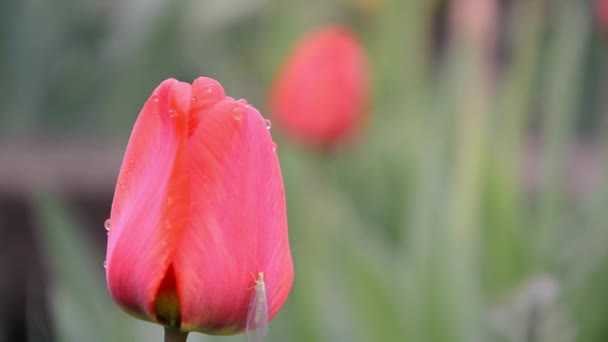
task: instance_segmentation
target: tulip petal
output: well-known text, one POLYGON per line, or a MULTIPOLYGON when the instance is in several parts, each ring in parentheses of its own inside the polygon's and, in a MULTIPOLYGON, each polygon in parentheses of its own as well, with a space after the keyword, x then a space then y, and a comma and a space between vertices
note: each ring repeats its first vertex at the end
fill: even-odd
POLYGON ((142 109, 134 126, 120 170, 110 217, 111 227, 108 238, 106 274, 111 295, 125 310, 141 318, 156 320, 154 303, 159 287, 171 265, 172 258, 186 224, 189 207, 187 150, 188 128, 188 116, 191 99, 191 85, 170 79, 159 85, 142 109))
MULTIPOLYGON (((215 104, 192 109, 190 116, 197 119, 197 125, 188 143, 190 167, 190 218, 179 248, 176 252, 173 262, 182 311, 182 330, 196 330, 214 334, 231 334, 245 329, 249 300, 255 284, 255 275, 262 271, 265 276, 266 293, 268 298, 268 319, 272 318, 286 299, 293 279, 293 268, 288 243, 286 214, 283 182, 273 142, 260 113, 252 107, 227 97, 215 104)), ((200 97, 195 90, 193 84, 193 97, 200 97)))

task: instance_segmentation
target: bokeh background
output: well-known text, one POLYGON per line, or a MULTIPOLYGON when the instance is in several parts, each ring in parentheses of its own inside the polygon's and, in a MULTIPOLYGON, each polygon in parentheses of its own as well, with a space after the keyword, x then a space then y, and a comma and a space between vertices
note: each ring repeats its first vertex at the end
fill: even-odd
MULTIPOLYGON (((361 133, 354 140, 327 151, 297 143, 275 125, 272 129, 284 173, 296 279, 287 303, 270 325, 269 341, 608 341, 608 64, 608 6, 594 0, 273 0, 53 0, 0 1, 0 341, 160 341, 162 327, 130 318, 111 302, 106 289, 103 268, 106 238, 103 224, 109 213, 114 184, 131 127, 146 98, 162 80, 171 76, 188 82, 202 74, 219 80, 234 98, 246 98, 269 118, 267 94, 281 62, 302 34, 328 24, 344 24, 357 34, 370 60, 374 100, 361 133)), ((188 341, 245 341, 245 336, 215 337, 193 334, 188 341)))

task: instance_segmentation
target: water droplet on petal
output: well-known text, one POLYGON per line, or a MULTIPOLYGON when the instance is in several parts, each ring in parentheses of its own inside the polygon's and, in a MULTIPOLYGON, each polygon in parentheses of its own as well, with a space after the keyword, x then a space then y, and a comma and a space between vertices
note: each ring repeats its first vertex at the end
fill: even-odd
POLYGON ((160 102, 159 101, 159 97, 155 95, 153 97, 153 101, 156 103, 160 102))
POLYGON ((272 145, 272 151, 276 152, 278 148, 277 144, 273 142, 272 145))
POLYGON ((109 218, 104 222, 104 228, 107 230, 105 231, 109 231, 111 227, 111 222, 109 218))
POLYGON ((238 102, 244 105, 245 106, 249 105, 248 104, 248 101, 245 99, 239 99, 238 102))
POLYGON ((267 129, 270 130, 272 126, 272 122, 269 119, 265 119, 264 122, 267 129))
POLYGON ((175 118, 177 115, 177 113, 175 109, 170 109, 169 111, 169 115, 171 118, 175 118))
POLYGON ((135 163, 134 159, 129 159, 128 163, 127 164, 127 174, 130 175, 131 175, 134 167, 134 161, 135 163))
POLYGON ((234 109, 233 107, 233 115, 232 113, 233 118, 237 121, 239 121, 242 119, 243 115, 243 109, 239 107, 235 107, 234 109))
POLYGON ((208 85, 204 85, 203 88, 206 93, 211 93, 213 92, 213 88, 212 86, 207 84, 208 85))
POLYGON ((108 268, 107 267, 107 262, 108 261, 104 260, 103 265, 104 269, 108 268))
POLYGON ((193 96, 192 98, 191 96, 191 102, 193 103, 197 101, 197 97, 193 96))

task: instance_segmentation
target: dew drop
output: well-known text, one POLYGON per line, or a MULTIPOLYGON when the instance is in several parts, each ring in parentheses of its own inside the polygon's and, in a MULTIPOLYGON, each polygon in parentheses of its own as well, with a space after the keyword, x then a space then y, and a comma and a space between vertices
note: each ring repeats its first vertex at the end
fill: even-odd
POLYGON ((211 85, 205 85, 203 88, 206 93, 212 93, 213 91, 213 89, 211 85))
POLYGON ((134 163, 135 163, 134 159, 129 159, 127 166, 127 174, 130 175, 131 175, 134 167, 134 163))
POLYGON ((237 121, 239 121, 242 119, 243 115, 243 109, 239 107, 235 107, 234 109, 233 107, 233 115, 232 113, 233 118, 237 121))
POLYGON ((177 115, 177 113, 175 109, 171 109, 170 108, 169 113, 170 118, 175 118, 177 115))
POLYGON ((248 104, 248 101, 245 99, 239 99, 238 102, 244 105, 245 106, 249 105, 248 104))
POLYGON ((111 222, 109 218, 104 222, 104 228, 107 230, 105 231, 109 231, 111 227, 111 222))
POLYGON ((103 265, 104 269, 107 269, 107 262, 108 261, 104 260, 103 265))
POLYGON ((192 98, 191 96, 191 102, 193 103, 197 101, 197 97, 193 96, 192 98))
POLYGON ((272 126, 272 122, 269 119, 265 119, 264 122, 267 129, 270 130, 272 126))
POLYGON ((278 148, 277 144, 273 142, 272 145, 272 151, 276 152, 278 148))
POLYGON ((160 102, 159 101, 159 97, 155 95, 154 97, 153 95, 153 101, 156 103, 160 102))

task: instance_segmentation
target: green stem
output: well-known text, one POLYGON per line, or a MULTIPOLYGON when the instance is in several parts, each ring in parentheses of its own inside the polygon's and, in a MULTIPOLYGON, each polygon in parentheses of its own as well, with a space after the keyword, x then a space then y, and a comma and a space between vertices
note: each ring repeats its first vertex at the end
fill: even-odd
POLYGON ((188 334, 188 332, 185 332, 175 328, 169 327, 165 327, 164 330, 165 331, 164 338, 164 342, 186 342, 188 334))

